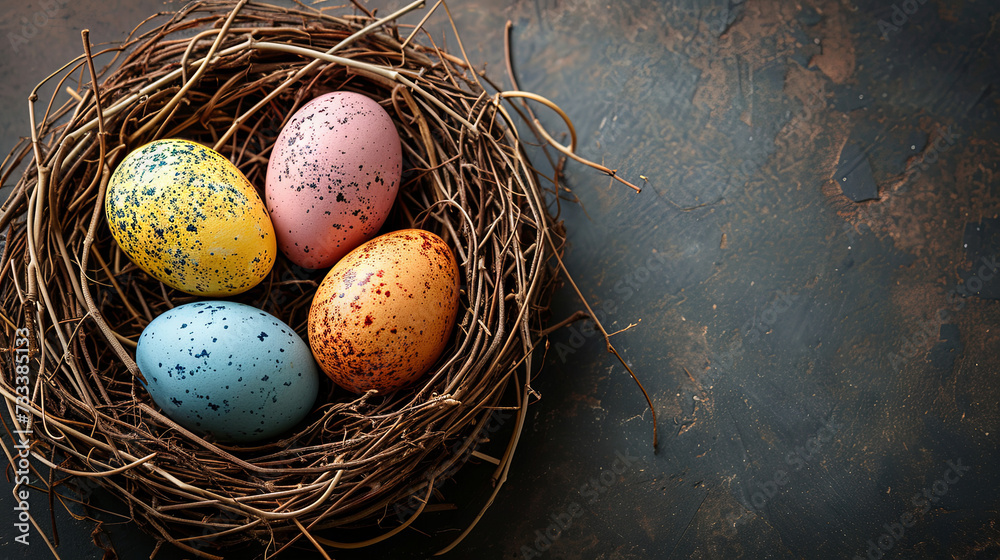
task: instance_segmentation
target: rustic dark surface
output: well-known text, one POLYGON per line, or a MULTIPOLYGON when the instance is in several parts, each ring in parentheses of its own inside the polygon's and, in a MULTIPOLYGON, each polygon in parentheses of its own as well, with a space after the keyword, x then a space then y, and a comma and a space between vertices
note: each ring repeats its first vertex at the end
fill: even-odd
MULTIPOLYGON (((575 119, 582 153, 648 185, 639 195, 579 165, 568 165, 566 180, 583 205, 562 204, 571 244, 566 264, 611 331, 640 323, 612 339, 646 385, 659 413, 660 451, 651 450, 651 419, 640 393, 585 324, 554 333, 543 371, 532 384, 542 397, 532 408, 508 483, 475 531, 450 557, 586 559, 699 558, 1000 558, 1000 481, 999 278, 993 279, 1000 239, 1000 4, 986 0, 833 1, 723 0, 622 1, 540 0, 501 7, 476 0, 450 5, 470 57, 504 85, 503 29, 510 18, 519 86, 555 100, 575 119), (560 520, 566 528, 548 540, 539 537, 560 520)), ((158 1, 54 2, 48 23, 0 60, 2 152, 27 131, 26 93, 45 74, 79 52, 79 28, 90 27, 94 41, 117 39, 133 23, 163 7, 158 1)), ((393 558, 424 557, 458 533, 440 527, 457 527, 488 494, 489 465, 471 465, 441 489, 461 510, 429 514, 410 531, 376 552, 393 558)), ((92 523, 72 521, 57 505, 62 558, 102 558, 90 535, 92 523)), ((147 558, 154 542, 105 514, 107 531, 122 558, 147 558)), ((7 3, 0 38, 6 41, 43 8, 40 2, 7 3)), ((27 549, 0 531, 0 557, 42 558, 49 554, 38 537, 27 549)), ((568 287, 558 293, 552 315, 556 321, 581 308, 568 287)), ((446 32, 448 22, 435 15, 435 38, 446 32)), ((9 494, 3 491, 2 520, 11 514, 9 494)), ((157 558, 186 557, 165 548, 157 558)), ((559 121, 541 110, 552 131, 559 121)), ((31 511, 45 511, 39 493, 31 511)))

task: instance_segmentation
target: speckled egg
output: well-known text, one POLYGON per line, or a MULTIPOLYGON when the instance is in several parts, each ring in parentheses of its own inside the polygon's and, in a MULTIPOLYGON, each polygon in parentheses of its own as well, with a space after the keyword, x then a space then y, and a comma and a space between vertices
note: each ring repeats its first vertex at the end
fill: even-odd
POLYGON ((276 437, 295 426, 308 414, 316 400, 319 384, 319 372, 307 345, 290 327, 272 315, 247 305, 224 301, 199 301, 174 308, 156 317, 141 333, 136 351, 136 362, 146 381, 146 389, 154 401, 166 415, 188 429, 226 441, 249 442, 276 437))
POLYGON ((306 268, 325 268, 331 266, 353 249, 374 236, 385 221, 398 191, 402 162, 400 139, 390 116, 377 102, 361 94, 349 92, 332 92, 313 99, 298 110, 278 135, 269 159, 265 188, 265 198, 278 238, 278 246, 291 261, 306 268))
POLYGON ((245 292, 260 282, 269 273, 277 254, 276 237, 264 203, 248 180, 229 160, 210 148, 187 140, 170 139, 154 141, 131 152, 116 169, 107 188, 105 210, 111 232, 118 244, 136 265, 164 284, 194 295, 207 296, 228 296, 245 292))
POLYGON ((309 315, 308 337, 313 354, 322 369, 339 386, 359 394, 372 389, 385 393, 399 389, 413 382, 431 368, 447 346, 459 306, 459 270, 454 256, 445 242, 433 233, 415 229, 407 229, 382 235, 361 245, 336 264, 324 279, 314 296, 309 315))

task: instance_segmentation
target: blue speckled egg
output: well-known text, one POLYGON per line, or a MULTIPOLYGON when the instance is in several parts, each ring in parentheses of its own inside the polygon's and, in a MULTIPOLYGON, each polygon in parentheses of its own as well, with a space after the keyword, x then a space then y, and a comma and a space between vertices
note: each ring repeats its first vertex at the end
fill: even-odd
POLYGON ((146 381, 146 390, 166 415, 188 429, 226 441, 249 442, 275 437, 295 426, 309 413, 317 397, 319 382, 318 368, 307 345, 290 327, 277 318, 252 306, 226 301, 199 301, 174 308, 156 317, 143 331, 138 341, 135 360, 146 381))

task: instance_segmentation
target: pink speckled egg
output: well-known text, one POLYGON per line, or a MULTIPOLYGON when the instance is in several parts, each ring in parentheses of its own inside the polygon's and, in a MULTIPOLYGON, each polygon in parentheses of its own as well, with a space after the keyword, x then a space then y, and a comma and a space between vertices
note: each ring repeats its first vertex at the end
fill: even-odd
POLYGON ((402 156, 400 140, 393 122, 387 112, 374 100, 359 93, 337 91, 318 96, 299 109, 280 132, 271 153, 266 176, 265 197, 280 250, 292 261, 302 267, 317 269, 331 266, 352 250, 374 236, 385 221, 397 194, 401 174, 402 156))

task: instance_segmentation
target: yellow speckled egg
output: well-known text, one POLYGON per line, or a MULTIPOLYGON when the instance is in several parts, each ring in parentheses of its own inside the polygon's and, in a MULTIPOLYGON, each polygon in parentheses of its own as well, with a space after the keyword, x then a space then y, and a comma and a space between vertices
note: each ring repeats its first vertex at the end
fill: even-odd
POLYGON ((269 272, 276 258, 276 242, 275 233, 263 201, 245 176, 225 157, 208 147, 187 140, 168 139, 151 142, 131 152, 116 169, 107 188, 105 208, 110 230, 117 243, 136 265, 164 284, 194 295, 223 297, 242 293, 257 285, 269 272))
POLYGON ((349 253, 332 268, 317 290, 309 312, 308 337, 313 355, 326 374, 341 387, 360 394, 373 388, 384 394, 401 388, 413 382, 431 368, 447 346, 459 306, 459 269, 453 253, 441 238, 430 232, 414 228, 388 233, 366 242, 349 253))

